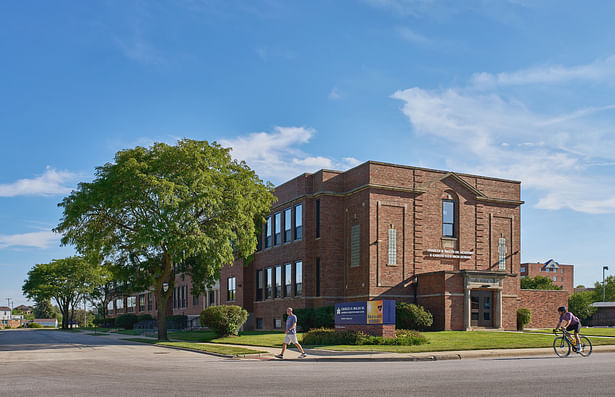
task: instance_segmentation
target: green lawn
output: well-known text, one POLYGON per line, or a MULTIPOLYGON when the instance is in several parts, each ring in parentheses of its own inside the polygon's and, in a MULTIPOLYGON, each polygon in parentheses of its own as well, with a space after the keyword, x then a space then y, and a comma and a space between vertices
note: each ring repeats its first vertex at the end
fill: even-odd
POLYGON ((184 341, 195 342, 209 342, 217 337, 214 331, 179 331, 177 332, 168 332, 169 339, 175 339, 184 341))
MULTIPOLYGON (((615 337, 615 328, 601 328, 581 327, 581 335, 592 336, 596 336, 615 337)), ((547 333, 552 334, 552 329, 539 329, 537 330, 526 330, 526 332, 532 332, 547 333)))
POLYGON ((207 352, 235 356, 249 354, 267 353, 264 351, 254 350, 240 347, 206 344, 187 342, 161 342, 152 339, 138 338, 126 338, 125 340, 162 346, 176 347, 199 351, 203 351, 207 352))

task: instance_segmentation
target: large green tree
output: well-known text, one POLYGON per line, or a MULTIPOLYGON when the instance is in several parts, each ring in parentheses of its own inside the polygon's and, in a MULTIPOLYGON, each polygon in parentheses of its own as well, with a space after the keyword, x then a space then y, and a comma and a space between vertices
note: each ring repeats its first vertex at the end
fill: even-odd
POLYGON ((72 314, 76 305, 89 295, 103 280, 100 266, 82 257, 75 256, 62 259, 58 259, 46 264, 36 264, 28 273, 28 277, 22 288, 25 296, 38 302, 50 299, 54 299, 59 308, 62 315, 62 328, 67 328, 73 322, 72 314))
POLYGON ((554 285, 552 279, 548 277, 541 276, 537 276, 533 278, 532 277, 528 277, 521 279, 521 288, 524 289, 552 290, 560 290, 563 288, 560 286, 554 285))
POLYGON ((167 340, 166 319, 168 302, 173 292, 175 275, 182 273, 190 275, 193 282, 193 292, 200 293, 218 278, 221 267, 239 258, 250 258, 256 247, 256 232, 275 199, 272 193, 272 187, 264 184, 246 164, 231 159, 230 150, 215 143, 185 139, 174 145, 155 143, 150 148, 138 147, 116 153, 114 161, 97 168, 94 182, 83 183, 58 205, 63 208, 63 218, 55 231, 63 233, 62 244, 74 244, 79 252, 95 252, 114 264, 116 273, 135 290, 153 287, 158 304, 158 339, 167 340))

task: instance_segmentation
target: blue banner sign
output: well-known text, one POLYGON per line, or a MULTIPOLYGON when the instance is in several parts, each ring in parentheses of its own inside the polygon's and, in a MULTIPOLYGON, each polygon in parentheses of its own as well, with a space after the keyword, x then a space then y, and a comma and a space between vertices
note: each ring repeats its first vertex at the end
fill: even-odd
POLYGON ((384 324, 395 324, 395 300, 378 300, 374 301, 353 302, 341 303, 335 305, 335 325, 361 325, 384 324))

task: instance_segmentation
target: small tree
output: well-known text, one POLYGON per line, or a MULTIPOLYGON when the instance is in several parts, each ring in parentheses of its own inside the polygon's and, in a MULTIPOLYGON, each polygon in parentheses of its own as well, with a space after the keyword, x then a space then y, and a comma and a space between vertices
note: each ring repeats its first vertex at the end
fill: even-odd
POLYGON ((220 336, 237 335, 239 330, 247 320, 248 312, 244 309, 238 306, 232 305, 221 305, 219 306, 212 306, 203 310, 200 317, 201 325, 209 328, 215 331, 220 336))
POLYGON ((54 299, 58 306, 62 315, 62 328, 67 328, 72 323, 74 306, 88 295, 102 282, 101 269, 99 265, 83 258, 75 256, 56 260, 46 264, 36 264, 28 273, 28 277, 22 288, 25 296, 36 301, 54 299))
POLYGON ((562 287, 553 284, 553 280, 551 278, 542 276, 537 276, 533 278, 532 277, 528 277, 521 279, 521 288, 524 289, 549 290, 562 290, 562 287))
POLYGON ((50 299, 37 299, 34 308, 34 314, 35 318, 42 319, 48 319, 55 318, 56 314, 55 308, 51 304, 50 299))
POLYGON ((531 313, 529 309, 525 308, 519 308, 517 311, 517 329, 519 330, 523 330, 525 326, 526 326, 530 323, 531 319, 531 313))
POLYGON ((584 291, 572 294, 568 299, 568 310, 576 315, 580 319, 582 323, 586 323, 588 319, 592 317, 598 309, 592 306, 593 291, 584 291))
POLYGON ((595 282, 594 289, 592 298, 593 302, 603 302, 603 287, 604 291, 605 301, 610 302, 615 301, 615 276, 612 275, 605 278, 604 288, 601 281, 595 282))

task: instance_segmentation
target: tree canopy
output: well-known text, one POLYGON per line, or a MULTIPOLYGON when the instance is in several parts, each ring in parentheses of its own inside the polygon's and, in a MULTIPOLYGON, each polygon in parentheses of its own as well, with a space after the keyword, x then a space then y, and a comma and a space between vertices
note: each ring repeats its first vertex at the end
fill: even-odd
POLYGON ((76 304, 89 295, 103 281, 101 267, 97 264, 80 257, 75 256, 62 259, 53 260, 49 263, 35 265, 28 273, 28 277, 22 288, 25 296, 38 302, 54 299, 62 315, 62 328, 67 328, 72 318, 71 314, 76 304))
POLYGON ((552 290, 560 290, 563 288, 560 286, 554 285, 552 279, 548 277, 541 276, 537 276, 533 278, 531 277, 521 278, 521 288, 524 289, 552 290))
MULTIPOLYGON (((607 277, 606 276, 604 288, 605 301, 610 302, 615 302, 615 276, 612 275, 607 277)), ((592 298, 593 302, 603 302, 603 288, 602 281, 597 281, 594 286, 593 294, 592 298)))
POLYGON ((159 339, 167 339, 166 320, 167 302, 172 293, 176 273, 190 274, 193 282, 193 292, 199 293, 216 280, 223 265, 233 263, 234 259, 250 257, 256 249, 256 233, 275 199, 270 185, 265 185, 245 163, 232 160, 228 149, 206 141, 183 139, 172 145, 157 142, 148 148, 140 147, 119 151, 112 162, 97 168, 94 181, 82 183, 58 205, 63 208, 63 218, 55 230, 63 234, 62 243, 75 245, 79 253, 94 252, 101 255, 115 266, 115 272, 137 290, 153 287, 158 304, 158 317, 159 339), (168 290, 162 289, 166 282, 168 290))

